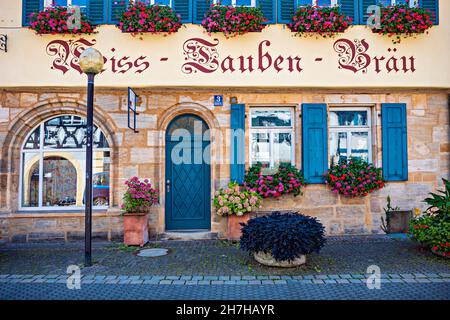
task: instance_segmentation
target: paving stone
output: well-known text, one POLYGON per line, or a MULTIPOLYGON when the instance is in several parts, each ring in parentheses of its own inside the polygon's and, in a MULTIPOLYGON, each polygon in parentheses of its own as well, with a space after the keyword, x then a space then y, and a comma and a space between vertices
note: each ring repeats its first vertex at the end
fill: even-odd
MULTIPOLYGON (((118 285, 119 284, 130 284, 131 282, 131 280, 129 279, 119 279, 118 285)), ((156 281, 155 282, 156 284, 156 281)))
POLYGON ((189 285, 198 285, 198 281, 193 280, 189 280, 184 284, 189 285))
POLYGON ((361 274, 353 274, 351 275, 353 279, 361 279, 365 278, 365 275, 361 274))
POLYGON ((307 275, 303 277, 304 279, 311 280, 315 279, 313 275, 307 275))
POLYGON ((417 278, 426 278, 427 276, 425 274, 421 273, 414 273, 414 276, 417 278))
POLYGON ((356 283, 360 284, 364 282, 363 281, 359 279, 349 279, 350 283, 356 283))
POLYGON ((450 273, 439 273, 440 276, 444 278, 450 278, 450 273))
POLYGON ((218 276, 206 276, 205 275, 204 280, 209 280, 210 281, 214 280, 218 280, 218 276))
POLYGON ((401 277, 405 279, 411 279, 415 278, 413 274, 400 274, 401 277))
POLYGON ((261 283, 264 285, 273 285, 275 284, 273 280, 261 280, 261 283))
POLYGON ((224 283, 224 284, 229 285, 235 285, 236 284, 236 280, 226 280, 224 283))
POLYGON ((413 278, 404 278, 403 281, 407 283, 417 283, 417 280, 413 278))
POLYGON ((347 279, 336 279, 336 282, 340 284, 347 284, 351 282, 347 279))
POLYGON ((421 278, 416 278, 416 281, 420 283, 430 283, 431 281, 429 279, 421 278))
POLYGON ((398 274, 389 274, 389 277, 392 279, 396 279, 403 278, 398 274))
POLYGON ((429 278, 430 281, 434 283, 440 283, 445 282, 444 279, 440 278, 429 278))
POLYGON ((345 279, 350 279, 353 277, 349 274, 340 274, 340 276, 339 274, 340 278, 345 279))
POLYGON ((182 276, 181 275, 180 280, 183 280, 187 281, 192 279, 192 276, 182 276))
POLYGON ((323 281, 327 284, 336 284, 337 283, 336 280, 332 279, 327 279, 323 281))
POLYGON ((161 285, 168 285, 172 284, 172 280, 160 280, 159 283, 161 285))
POLYGON ((211 281, 209 280, 202 280, 198 281, 198 284, 201 285, 210 285, 211 283, 211 281))
POLYGON ((250 280, 249 283, 249 285, 258 285, 262 284, 261 280, 250 280))
POLYGON ((270 278, 267 276, 257 276, 257 279, 260 280, 267 280, 270 278))
POLYGON ((275 276, 271 275, 270 277, 269 275, 269 279, 273 280, 280 279, 282 278, 279 276, 275 276))
POLYGON ((440 276, 436 273, 425 273, 425 275, 429 278, 439 278, 440 276))
POLYGON ((340 276, 338 275, 328 275, 328 278, 331 279, 340 279, 340 276))
POLYGON ((222 280, 212 280, 211 283, 213 285, 220 285, 224 284, 224 281, 222 280))
POLYGON ((328 276, 326 275, 315 275, 314 278, 316 279, 323 280, 328 279, 328 276))
POLYGON ((315 279, 311 281, 315 284, 325 284, 324 280, 316 279, 315 279))
POLYGON ((230 279, 231 280, 237 281, 241 280, 241 276, 231 276, 230 279))
POLYGON ((155 285, 159 284, 159 281, 161 280, 155 280, 147 279, 149 280, 144 280, 143 284, 146 285, 155 285))
POLYGON ((120 281, 117 279, 113 279, 105 281, 106 284, 116 284, 120 281))
POLYGON ((203 276, 194 276, 193 275, 192 280, 197 280, 195 281, 202 280, 205 278, 203 276))
MULTIPOLYGON (((313 284, 313 280, 307 279, 302 279, 304 280, 299 280, 299 283, 304 284, 313 284)), ((316 281, 321 281, 319 280, 318 280, 316 281)))
POLYGON ((174 285, 184 285, 186 281, 184 280, 175 280, 171 283, 174 285))
POLYGON ((165 279, 168 280, 178 280, 181 278, 178 276, 166 276, 165 279))
POLYGON ((399 278, 392 278, 394 279, 389 279, 391 283, 404 283, 403 279, 399 278))
POLYGON ((238 280, 237 279, 236 284, 243 285, 248 285, 248 281, 246 280, 238 280))

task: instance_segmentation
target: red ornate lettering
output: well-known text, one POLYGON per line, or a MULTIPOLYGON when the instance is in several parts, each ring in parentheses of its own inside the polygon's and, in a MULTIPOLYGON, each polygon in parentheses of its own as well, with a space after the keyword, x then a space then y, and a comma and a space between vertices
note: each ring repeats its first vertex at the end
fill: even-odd
POLYGON ((334 49, 338 54, 339 58, 338 61, 340 69, 345 69, 353 71, 355 73, 362 70, 363 74, 367 72, 367 68, 370 64, 371 60, 370 56, 366 52, 369 47, 368 43, 364 39, 360 40, 355 39, 353 42, 347 39, 338 39, 334 44, 334 49))
POLYGON ((198 71, 205 73, 211 73, 217 70, 219 66, 219 60, 218 62, 219 55, 216 47, 219 43, 219 39, 214 39, 214 42, 210 42, 200 38, 192 38, 184 41, 183 47, 185 58, 187 62, 182 65, 182 72, 188 74, 194 73, 198 71))

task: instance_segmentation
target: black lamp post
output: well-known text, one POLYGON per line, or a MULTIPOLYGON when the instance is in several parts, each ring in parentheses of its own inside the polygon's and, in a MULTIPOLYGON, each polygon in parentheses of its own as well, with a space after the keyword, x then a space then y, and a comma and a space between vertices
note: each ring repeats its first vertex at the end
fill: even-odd
POLYGON ((87 97, 87 116, 86 139, 86 164, 85 187, 85 266, 92 266, 92 243, 91 239, 92 231, 92 180, 93 148, 93 109, 94 87, 94 76, 102 71, 104 62, 102 54, 97 50, 93 48, 88 48, 80 55, 79 62, 80 67, 84 73, 86 73, 88 78, 87 97))

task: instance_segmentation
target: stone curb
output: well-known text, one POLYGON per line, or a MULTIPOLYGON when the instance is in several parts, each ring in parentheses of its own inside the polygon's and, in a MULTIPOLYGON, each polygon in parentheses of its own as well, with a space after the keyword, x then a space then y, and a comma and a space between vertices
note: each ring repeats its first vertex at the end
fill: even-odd
MULTIPOLYGON (((206 276, 192 275, 170 276, 153 276, 101 275, 82 275, 81 280, 81 284, 113 284, 126 285, 128 284, 139 285, 228 285, 232 284, 237 285, 272 285, 305 284, 323 285, 330 284, 365 284, 367 279, 366 275, 362 274, 335 274, 331 275, 316 275, 294 276, 206 276)), ((450 283, 450 273, 403 273, 401 274, 381 274, 381 283, 450 283)), ((25 283, 29 284, 38 283, 66 283, 68 275, 34 275, 0 274, 0 283, 25 283)))

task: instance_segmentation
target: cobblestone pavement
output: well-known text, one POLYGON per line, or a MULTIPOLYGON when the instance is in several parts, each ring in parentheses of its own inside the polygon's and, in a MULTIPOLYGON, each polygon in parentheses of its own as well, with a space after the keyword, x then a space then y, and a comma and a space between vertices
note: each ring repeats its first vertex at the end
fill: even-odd
POLYGON ((366 300, 414 300, 418 299, 425 300, 449 300, 449 283, 431 283, 427 284, 415 283, 392 283, 382 284, 380 289, 369 290, 364 284, 324 284, 320 285, 312 284, 257 285, 196 285, 192 286, 182 285, 128 285, 124 286, 111 284, 98 284, 82 285, 80 290, 68 290, 64 284, 16 284, 10 283, 0 285, 0 300, 15 299, 32 299, 36 300, 61 299, 69 300, 74 299, 94 299, 135 300, 139 299, 166 300, 258 300, 320 300, 357 300, 361 299, 366 300))
MULTIPOLYGON (((368 266, 374 264, 380 267, 382 273, 450 273, 450 260, 432 254, 406 239, 393 239, 382 236, 367 236, 365 237, 342 237, 328 238, 328 242, 319 254, 312 254, 308 256, 306 265, 297 268, 285 269, 265 267, 257 263, 248 255, 240 250, 237 243, 215 240, 154 242, 146 246, 169 248, 169 255, 155 258, 139 257, 128 248, 123 248, 119 244, 105 243, 94 243, 93 250, 94 266, 82 269, 82 275, 146 275, 225 276, 230 275, 239 276, 288 275, 294 276, 324 274, 332 275, 349 273, 364 274, 368 266)), ((9 244, 0 246, 0 274, 30 274, 34 275, 65 274, 68 265, 73 264, 83 267, 83 243, 37 243, 35 244, 9 244)))
POLYGON ((306 266, 290 269, 269 268, 260 265, 239 249, 236 243, 224 241, 189 241, 153 242, 146 247, 162 247, 170 249, 167 256, 152 258, 144 258, 136 255, 136 249, 109 243, 95 243, 93 255, 95 261, 93 267, 83 267, 83 243, 59 243, 11 244, 0 246, 0 299, 246 299, 450 299, 450 261, 426 252, 407 239, 393 239, 381 236, 343 237, 330 238, 320 254, 309 255, 306 266), (366 285, 366 268, 374 264, 379 265, 381 272, 381 290, 369 290, 366 285), (69 290, 66 285, 67 279, 66 268, 72 264, 81 266, 81 290, 69 290))

